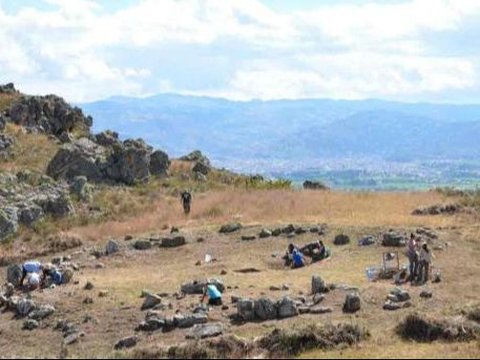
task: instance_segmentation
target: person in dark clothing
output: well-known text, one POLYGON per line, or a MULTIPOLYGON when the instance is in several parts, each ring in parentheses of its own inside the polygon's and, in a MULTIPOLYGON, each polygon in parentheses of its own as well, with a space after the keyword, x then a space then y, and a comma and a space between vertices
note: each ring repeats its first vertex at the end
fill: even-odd
POLYGON ((184 210, 185 214, 189 214, 191 209, 191 205, 192 197, 191 193, 188 191, 186 190, 181 193, 181 200, 184 210))

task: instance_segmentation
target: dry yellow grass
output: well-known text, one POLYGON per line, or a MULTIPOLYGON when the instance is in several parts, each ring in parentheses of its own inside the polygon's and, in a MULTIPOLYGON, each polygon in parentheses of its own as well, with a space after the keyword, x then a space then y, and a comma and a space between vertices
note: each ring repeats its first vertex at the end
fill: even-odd
POLYGON ((164 196, 152 197, 145 205, 148 212, 122 221, 108 221, 102 224, 94 224, 73 230, 93 239, 103 238, 107 236, 120 236, 126 233, 140 233, 158 230, 165 226, 176 226, 203 227, 230 221, 239 221, 245 224, 266 223, 272 224, 294 222, 321 223, 325 222, 334 226, 392 227, 405 226, 447 226, 463 220, 452 217, 420 217, 411 215, 412 210, 420 206, 442 202, 446 199, 436 192, 386 193, 374 193, 301 191, 289 190, 230 190, 212 191, 194 195, 191 214, 187 217, 183 214, 179 198, 164 196))
MULTIPOLYGON (((173 249, 155 249, 143 252, 130 250, 99 260, 106 265, 103 269, 95 269, 96 261, 89 258, 88 253, 80 253, 75 259, 85 265, 75 278, 81 283, 34 294, 36 301, 52 303, 58 310, 47 322, 52 327, 59 318, 75 322, 87 334, 80 342, 69 347, 69 357, 116 357, 111 347, 120 337, 133 335, 135 326, 145 317, 139 309, 142 302, 139 296, 142 289, 171 293, 179 291, 181 283, 198 278, 220 277, 229 286, 225 298, 230 308, 226 314, 236 312, 229 300, 231 294, 256 298, 262 294, 276 298, 288 292, 270 292, 270 285, 290 284, 289 296, 309 293, 312 274, 319 274, 328 282, 345 283, 359 287, 363 301, 361 311, 353 316, 342 314, 341 307, 346 293, 338 290, 328 294, 323 305, 333 307, 333 313, 324 315, 304 315, 286 320, 244 324, 239 326, 231 324, 219 308, 208 314, 212 320, 226 323, 226 332, 249 338, 269 332, 275 327, 289 328, 317 322, 355 322, 371 330, 372 337, 357 347, 341 350, 308 352, 305 356, 322 358, 345 357, 448 357, 478 357, 478 343, 454 344, 439 343, 418 345, 401 340, 394 332, 395 325, 410 311, 426 312, 434 316, 456 315, 462 307, 479 303, 480 285, 477 278, 480 274, 480 230, 474 218, 467 216, 437 216, 421 217, 409 215, 414 208, 444 201, 443 197, 436 192, 404 193, 366 193, 287 191, 283 190, 255 191, 236 190, 232 191, 212 191, 194 196, 193 211, 189 217, 184 217, 178 198, 164 196, 152 201, 153 210, 118 221, 79 227, 72 230, 92 241, 91 245, 104 246, 102 239, 113 238, 122 239, 125 234, 165 235, 169 232, 165 225, 179 226, 189 242, 186 246, 173 249), (420 287, 408 287, 413 299, 413 308, 392 313, 383 311, 381 307, 386 295, 393 286, 388 280, 370 284, 365 277, 365 267, 381 263, 382 246, 363 248, 356 246, 357 237, 371 233, 376 234, 390 227, 401 228, 410 231, 421 225, 436 228, 442 240, 451 243, 446 252, 436 252, 435 266, 442 270, 444 282, 431 286, 435 297, 427 301, 419 298, 420 287), (291 240, 283 237, 241 242, 240 234, 257 234, 263 225, 271 227, 281 224, 324 223, 329 224, 329 231, 324 240, 334 251, 330 260, 296 270, 284 269, 281 259, 272 257, 272 253, 282 253, 291 240), (226 236, 217 233, 219 225, 230 220, 240 220, 246 227, 241 232, 226 236), (352 245, 333 247, 333 239, 341 231, 352 237, 352 245), (196 266, 196 262, 203 259, 208 252, 219 260, 213 263, 196 266), (241 274, 233 270, 255 266, 259 273, 241 274), (85 313, 95 317, 99 323, 82 323, 85 313), (87 279, 96 285, 91 293, 82 289, 87 279), (98 298, 97 292, 104 289, 110 291, 107 298, 98 298), (81 302, 87 296, 93 296, 94 304, 86 305, 81 302), (198 237, 204 237, 206 242, 196 243, 198 237), (221 270, 226 270, 228 274, 220 276, 221 270)), ((18 346, 15 340, 24 335, 19 322, 0 314, 0 346, 5 354, 12 356, 52 357, 58 355, 61 334, 47 329, 36 331, 18 346)), ((176 330, 170 333, 139 334, 141 341, 139 346, 155 347, 184 341, 185 331, 176 330)), ((199 296, 189 296, 183 300, 168 299, 174 306, 167 313, 190 311, 199 296)), ((295 238, 295 242, 302 244, 317 236, 308 233, 295 238)), ((129 243, 119 240, 126 248, 129 243)))
POLYGON ((15 172, 20 170, 25 169, 42 173, 45 173, 49 162, 53 157, 58 149, 58 145, 45 135, 39 134, 26 134, 23 129, 19 126, 9 123, 6 128, 5 132, 10 135, 14 136, 16 141, 13 147, 13 157, 6 161, 0 162, 0 170, 15 172))

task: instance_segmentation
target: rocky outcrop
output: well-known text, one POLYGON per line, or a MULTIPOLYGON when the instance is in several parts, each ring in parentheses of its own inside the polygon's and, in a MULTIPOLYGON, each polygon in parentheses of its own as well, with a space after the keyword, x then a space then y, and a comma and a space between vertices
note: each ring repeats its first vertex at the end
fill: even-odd
POLYGON ((106 130, 93 136, 92 142, 93 141, 99 145, 108 147, 111 146, 117 145, 121 145, 121 141, 120 141, 118 133, 110 130, 106 130))
POLYGON ((210 160, 200 151, 196 150, 185 156, 180 157, 179 160, 184 161, 192 162, 201 163, 209 167, 211 166, 210 160))
POLYGON ((405 247, 408 240, 407 235, 402 233, 391 230, 386 233, 383 234, 383 236, 382 245, 388 247, 405 247))
MULTIPOLYGON (((12 137, 8 135, 4 134, 0 134, 0 159, 4 158, 8 158, 11 153, 12 147, 15 143, 15 139, 12 137)), ((1 127, 1 120, 0 123, 0 130, 2 130, 1 127)))
POLYGON ((92 141, 86 138, 82 138, 73 143, 63 145, 50 162, 47 168, 47 174, 56 179, 72 179, 78 176, 84 176, 90 181, 99 182, 104 179, 104 168, 106 164, 108 154, 106 149, 96 144, 92 141))
POLYGON ((150 175, 149 166, 150 168, 150 157, 152 150, 143 140, 139 139, 137 140, 128 140, 123 143, 123 146, 114 147, 114 150, 105 167, 105 173, 108 178, 115 181, 131 185, 138 181, 147 181, 150 175))
POLYGON ((132 185, 137 182, 143 182, 148 180, 150 176, 150 170, 152 167, 157 174, 166 174, 168 169, 169 161, 164 159, 160 161, 160 153, 155 151, 154 164, 151 160, 152 148, 146 144, 143 140, 127 140, 123 142, 116 142, 112 147, 100 145, 87 138, 82 138, 72 143, 63 145, 48 165, 47 174, 56 179, 65 179, 70 180, 83 175, 87 180, 92 182, 123 183, 128 185, 132 185))
POLYGON ((66 184, 53 183, 39 181, 40 185, 36 184, 33 180, 31 185, 29 175, 25 172, 16 176, 9 174, 4 174, 0 178, 0 241, 1 241, 12 235, 17 231, 20 224, 28 226, 32 226, 47 215, 57 218, 71 215, 75 213, 69 194, 68 187, 66 184))
POLYGON ((164 176, 168 175, 168 170, 170 165, 170 161, 168 155, 164 152, 160 150, 156 150, 151 154, 150 159, 150 164, 149 171, 150 169, 150 174, 156 176, 164 176))
POLYGON ((17 94, 18 92, 15 88, 13 83, 8 83, 4 85, 0 85, 0 94, 17 94))
POLYGON ((4 130, 6 126, 6 120, 2 115, 1 113, 0 116, 0 132, 4 130))
POLYGON ((321 182, 317 181, 313 181, 308 180, 304 181, 303 186, 304 189, 313 190, 327 190, 329 189, 328 186, 327 186, 321 182))
POLYGON ((76 129, 84 129, 87 133, 92 125, 92 118, 83 114, 82 110, 77 107, 72 107, 61 98, 54 95, 49 95, 45 96, 21 96, 13 102, 7 110, 8 118, 14 123, 23 126, 29 131, 38 133, 51 134, 60 137, 65 133, 69 133, 76 129))

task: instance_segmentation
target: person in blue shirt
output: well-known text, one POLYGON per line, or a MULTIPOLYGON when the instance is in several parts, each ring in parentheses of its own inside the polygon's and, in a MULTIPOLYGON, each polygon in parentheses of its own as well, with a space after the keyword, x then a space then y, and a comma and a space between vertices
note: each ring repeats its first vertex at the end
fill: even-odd
POLYGON ((201 300, 202 304, 204 300, 208 295, 208 304, 214 306, 218 306, 222 305, 222 295, 215 285, 211 284, 207 284, 204 288, 204 292, 201 300))
POLYGON ((24 280, 27 278, 28 274, 32 274, 32 273, 41 275, 40 276, 40 280, 44 278, 43 270, 44 270, 42 265, 40 262, 36 261, 26 261, 22 266, 22 278, 19 285, 23 286, 24 284, 24 280))
POLYGON ((302 253, 299 250, 295 249, 292 254, 292 267, 295 268, 300 268, 304 266, 305 265, 304 261, 304 257, 302 253))

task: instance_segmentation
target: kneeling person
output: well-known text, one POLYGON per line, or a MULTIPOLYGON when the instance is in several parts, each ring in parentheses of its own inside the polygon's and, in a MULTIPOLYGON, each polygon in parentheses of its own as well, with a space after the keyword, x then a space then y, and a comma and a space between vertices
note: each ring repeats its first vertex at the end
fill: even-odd
POLYGON ((222 295, 215 285, 211 284, 207 284, 204 288, 204 293, 201 302, 203 303, 204 300, 207 295, 209 299, 207 304, 214 306, 218 306, 222 305, 222 295))

